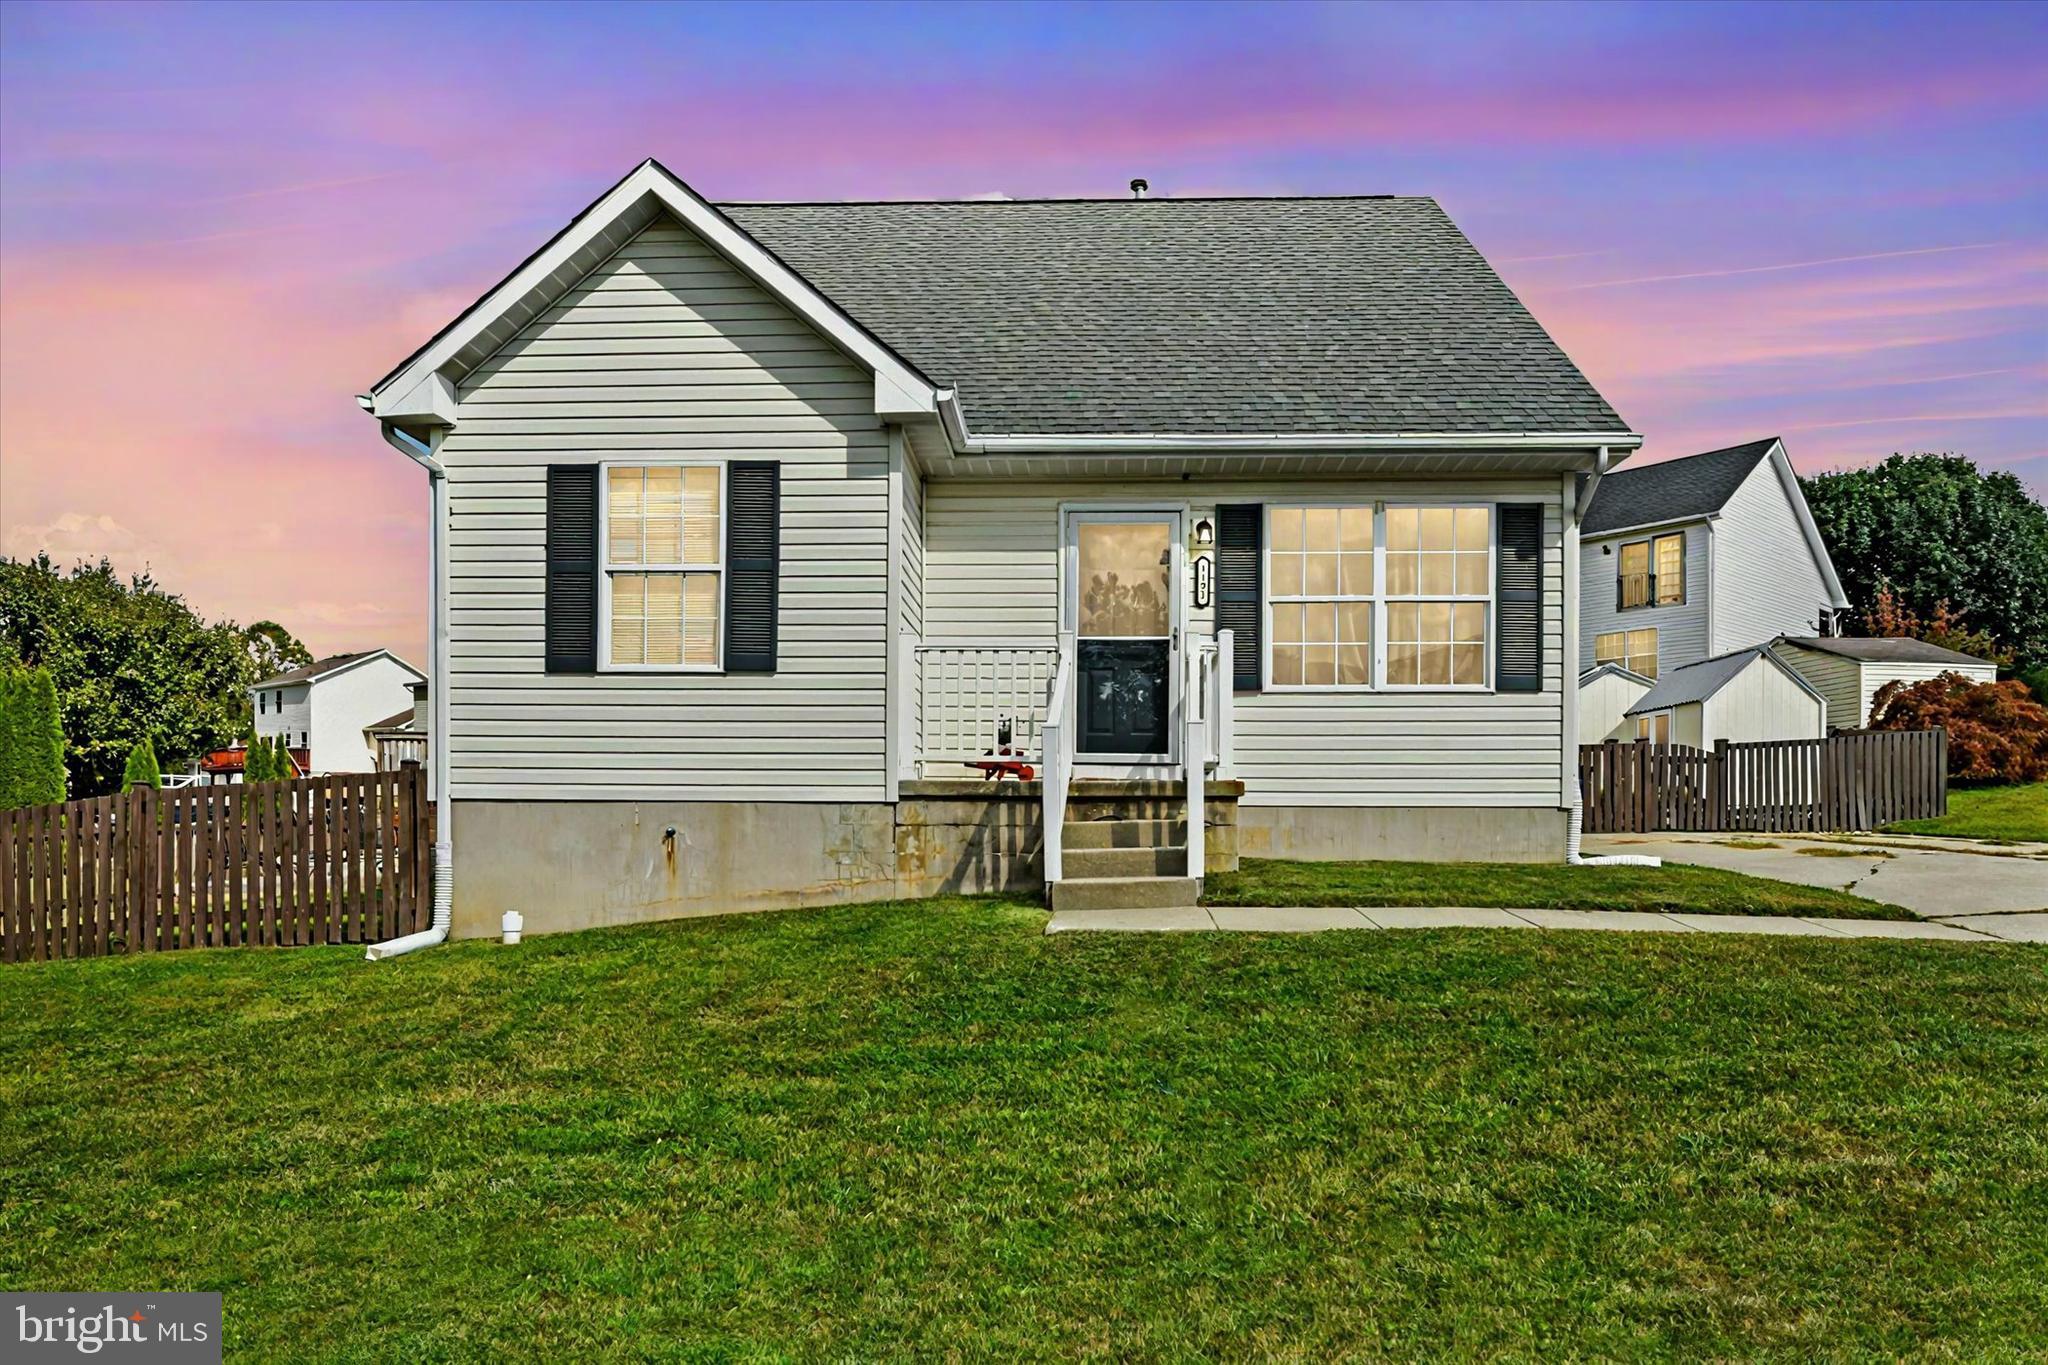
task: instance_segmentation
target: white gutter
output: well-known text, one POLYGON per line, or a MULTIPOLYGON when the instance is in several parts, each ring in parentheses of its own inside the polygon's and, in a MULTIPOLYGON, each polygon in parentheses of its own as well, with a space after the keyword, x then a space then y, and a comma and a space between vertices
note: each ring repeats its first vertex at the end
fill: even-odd
POLYGON ((425 444, 386 421, 379 425, 385 440, 427 471, 433 520, 429 614, 429 798, 438 803, 431 924, 428 929, 368 946, 365 959, 376 961, 441 944, 448 938, 452 916, 452 840, 453 802, 449 799, 448 690, 449 627, 444 606, 448 562, 446 469, 434 456, 443 434, 436 429, 425 444))
POLYGON ((939 389, 935 404, 954 453, 972 455, 1117 453, 1154 451, 1283 452, 1326 450, 1391 449, 1491 450, 1600 448, 1604 472, 1608 449, 1634 450, 1644 439, 1637 433, 1537 432, 1501 433, 1381 432, 1293 434, 1285 433, 1006 434, 977 436, 968 431, 955 389, 939 389))

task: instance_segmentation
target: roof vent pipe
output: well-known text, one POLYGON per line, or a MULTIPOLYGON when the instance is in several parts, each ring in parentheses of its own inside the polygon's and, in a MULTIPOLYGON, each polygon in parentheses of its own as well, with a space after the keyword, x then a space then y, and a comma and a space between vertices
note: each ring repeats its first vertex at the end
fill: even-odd
POLYGON ((1149 182, 1143 178, 1134 178, 1128 183, 1133 199, 1143 199, 1148 196, 1149 188, 1149 182))

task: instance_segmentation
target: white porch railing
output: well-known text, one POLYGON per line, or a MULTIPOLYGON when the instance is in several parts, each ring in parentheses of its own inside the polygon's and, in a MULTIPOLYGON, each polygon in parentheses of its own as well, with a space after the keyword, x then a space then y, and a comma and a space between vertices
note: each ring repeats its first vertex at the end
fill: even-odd
MULTIPOLYGON (((908 635, 898 637, 899 676, 906 682, 897 699, 898 732, 912 737, 901 771, 905 778, 934 776, 990 755, 1005 720, 1011 726, 1010 756, 1038 766, 1043 783, 1044 867, 1049 884, 1063 876, 1062 827, 1076 756, 1071 713, 1076 683, 1075 637, 1061 633, 1055 645, 928 644, 908 635)), ((1180 766, 1188 803, 1188 861, 1191 875, 1199 877, 1204 864, 1205 780, 1233 776, 1234 719, 1231 669, 1233 632, 1221 631, 1212 641, 1199 642, 1185 654, 1181 694, 1180 766)))
POLYGON ((962 645, 912 643, 909 650, 915 706, 915 759, 923 773, 932 765, 960 764, 983 757, 996 747, 1000 723, 1008 719, 1012 730, 1010 747, 1014 755, 1036 764, 1043 752, 1041 731, 1046 717, 1047 699, 1060 656, 1057 646, 962 645))

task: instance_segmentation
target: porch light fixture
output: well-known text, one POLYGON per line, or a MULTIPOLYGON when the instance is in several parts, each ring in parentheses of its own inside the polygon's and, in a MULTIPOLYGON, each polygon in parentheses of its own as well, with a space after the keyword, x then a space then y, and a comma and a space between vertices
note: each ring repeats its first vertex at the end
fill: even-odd
POLYGON ((1194 543, 1197 548, 1208 548, 1214 546, 1214 528, 1212 520, 1208 518, 1202 518, 1195 523, 1194 532, 1194 543))

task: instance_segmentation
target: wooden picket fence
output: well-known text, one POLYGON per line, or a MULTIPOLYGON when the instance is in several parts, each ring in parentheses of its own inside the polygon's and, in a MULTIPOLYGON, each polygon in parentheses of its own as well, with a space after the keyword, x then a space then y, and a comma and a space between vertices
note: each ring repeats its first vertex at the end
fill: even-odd
POLYGON ((409 765, 395 772, 332 775, 272 783, 138 790, 106 797, 0 812, 0 961, 11 962, 208 946, 277 946, 372 942, 425 928, 431 916, 432 813, 421 768, 409 765))
POLYGON ((1640 833, 1664 831, 1741 831, 1791 833, 1874 829, 1898 820, 1933 818, 1947 812, 1947 743, 1944 729, 1917 731, 1868 731, 1840 733, 1823 739, 1720 743, 1711 752, 1686 746, 1614 741, 1580 747, 1580 781, 1585 831, 1595 833, 1640 833))

